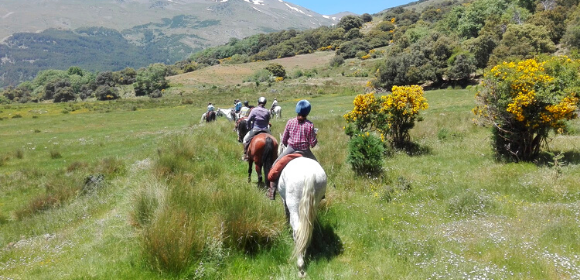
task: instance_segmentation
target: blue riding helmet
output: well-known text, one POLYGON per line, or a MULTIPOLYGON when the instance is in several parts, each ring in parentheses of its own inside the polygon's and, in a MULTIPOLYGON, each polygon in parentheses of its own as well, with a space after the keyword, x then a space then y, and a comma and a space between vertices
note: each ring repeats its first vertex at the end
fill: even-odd
POLYGON ((296 108, 296 113, 303 116, 307 116, 310 113, 311 109, 311 104, 306 100, 301 100, 297 103, 296 108))

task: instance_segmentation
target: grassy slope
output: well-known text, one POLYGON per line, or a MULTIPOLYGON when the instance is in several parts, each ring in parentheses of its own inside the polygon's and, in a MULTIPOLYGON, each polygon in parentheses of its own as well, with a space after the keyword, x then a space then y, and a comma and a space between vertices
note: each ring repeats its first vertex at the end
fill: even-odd
MULTIPOLYGON (((345 84, 327 85, 311 100, 314 107, 311 118, 320 129, 320 145, 314 151, 329 175, 329 187, 325 206, 320 214, 321 226, 314 243, 308 273, 311 279, 424 279, 428 278, 535 279, 574 279, 580 275, 580 228, 579 145, 580 121, 572 124, 576 134, 556 137, 550 144, 551 150, 565 152, 567 164, 558 169, 544 165, 499 163, 493 160, 488 130, 471 125, 473 92, 468 90, 447 90, 431 91, 426 94, 430 107, 412 132, 412 137, 424 152, 414 157, 399 152, 386 159, 384 175, 378 178, 356 178, 345 163, 347 138, 340 128, 344 125, 341 115, 352 108, 353 95, 328 93, 341 91, 345 84)), ((231 129, 232 125, 223 119, 210 126, 197 124, 207 98, 195 92, 182 97, 196 100, 195 105, 182 106, 176 98, 167 98, 165 104, 146 105, 147 101, 132 103, 94 103, 91 111, 80 105, 78 110, 63 115, 65 105, 51 104, 14 105, 0 109, 1 155, 9 155, 0 172, 0 277, 32 279, 45 278, 143 278, 154 279, 175 277, 154 271, 144 259, 139 239, 139 230, 131 226, 130 219, 136 192, 152 180, 150 169, 156 158, 157 150, 181 135, 189 137, 201 134, 210 139, 207 148, 217 153, 241 150, 231 129), (126 173, 109 178, 107 187, 96 193, 79 197, 61 207, 18 221, 11 219, 11 213, 42 192, 49 174, 66 168, 76 160, 91 164, 107 157, 118 158, 126 164, 126 173), (62 158, 51 159, 49 150, 60 151, 62 158), (22 160, 14 156, 19 149, 23 151, 22 160), (48 111, 37 118, 31 116, 40 111, 48 111), (8 118, 18 112, 23 118, 8 118)), ((189 276, 220 279, 294 278, 296 272, 292 262, 287 261, 292 243, 289 234, 283 234, 275 245, 254 255, 246 255, 233 251, 224 253, 221 261, 209 260, 193 265, 189 276)), ((217 187, 235 184, 278 212, 280 221, 284 220, 279 199, 271 204, 254 185, 245 183, 247 165, 233 156, 223 163, 230 167, 230 174, 220 174, 209 182, 217 187)), ((313 90, 275 84, 283 108, 289 112, 299 96, 313 90)), ((237 96, 226 93, 212 97, 224 104, 237 96)), ((274 135, 281 131, 284 121, 274 121, 274 135)), ((273 95, 272 91, 261 87, 256 94, 273 95)), ((211 158, 201 159, 200 164, 212 165, 211 158)), ((335 78, 336 83, 347 82, 341 78, 335 78)))
MULTIPOLYGON (((175 84, 194 85, 198 84, 213 85, 234 85, 243 83, 244 79, 248 78, 257 70, 264 68, 273 61, 262 61, 243 64, 223 65, 217 65, 201 69, 201 70, 169 77, 169 81, 175 84)), ((335 56, 334 52, 316 52, 312 54, 302 55, 274 60, 285 68, 287 75, 291 75, 296 69, 307 70, 328 65, 329 61, 335 56)))

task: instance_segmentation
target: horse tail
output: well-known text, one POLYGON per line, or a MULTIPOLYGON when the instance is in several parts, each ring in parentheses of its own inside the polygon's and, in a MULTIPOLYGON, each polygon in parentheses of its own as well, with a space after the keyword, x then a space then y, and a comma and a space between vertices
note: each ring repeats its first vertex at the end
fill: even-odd
POLYGON ((266 176, 266 183, 268 182, 267 177, 268 174, 273 164, 274 143, 271 137, 266 136, 265 139, 265 144, 262 156, 262 161, 264 172, 266 176))
POLYGON ((299 226, 295 235, 295 246, 293 254, 293 258, 298 258, 298 266, 302 268, 301 260, 303 263, 303 257, 311 240, 315 218, 316 220, 317 205, 315 197, 315 187, 314 189, 315 174, 310 174, 312 175, 305 178, 302 193, 302 197, 299 203, 299 226))

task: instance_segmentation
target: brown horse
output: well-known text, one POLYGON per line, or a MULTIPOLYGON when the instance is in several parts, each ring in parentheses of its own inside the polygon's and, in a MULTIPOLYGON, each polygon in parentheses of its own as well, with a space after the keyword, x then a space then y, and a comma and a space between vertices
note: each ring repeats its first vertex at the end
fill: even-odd
POLYGON ((261 133, 254 136, 249 144, 247 151, 249 167, 248 170, 248 182, 251 182, 252 164, 255 163, 255 169, 258 175, 258 184, 262 184, 262 166, 267 179, 265 179, 266 186, 270 186, 267 177, 267 176, 272 166, 278 155, 277 148, 278 150, 278 143, 276 139, 271 135, 267 133, 261 133))
POLYGON ((238 136, 238 142, 243 142, 243 140, 244 136, 248 133, 249 129, 247 127, 247 122, 246 117, 240 117, 236 122, 234 130, 237 132, 238 136))

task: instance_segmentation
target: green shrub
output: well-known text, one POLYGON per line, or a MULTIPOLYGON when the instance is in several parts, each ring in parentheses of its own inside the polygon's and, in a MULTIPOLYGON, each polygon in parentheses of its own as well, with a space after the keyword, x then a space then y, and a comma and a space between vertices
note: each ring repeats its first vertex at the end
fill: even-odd
POLYGON ((367 174, 374 174, 382 171, 383 161, 382 159, 385 151, 384 145, 380 138, 367 132, 365 133, 353 135, 348 144, 348 152, 347 161, 355 172, 360 175, 367 174))
POLYGON ((339 55, 335 55, 330 61, 329 63, 330 67, 334 67, 333 68, 343 65, 345 61, 343 56, 339 55))
POLYGON ((12 116, 13 120, 15 118, 22 118, 22 115, 18 114, 16 114, 12 116))
POLYGON ((55 149, 49 151, 49 152, 51 159, 57 159, 62 157, 62 156, 58 150, 53 150, 55 149))
POLYGON ((17 149, 15 152, 15 157, 19 159, 23 159, 24 155, 24 151, 21 149, 17 149))

